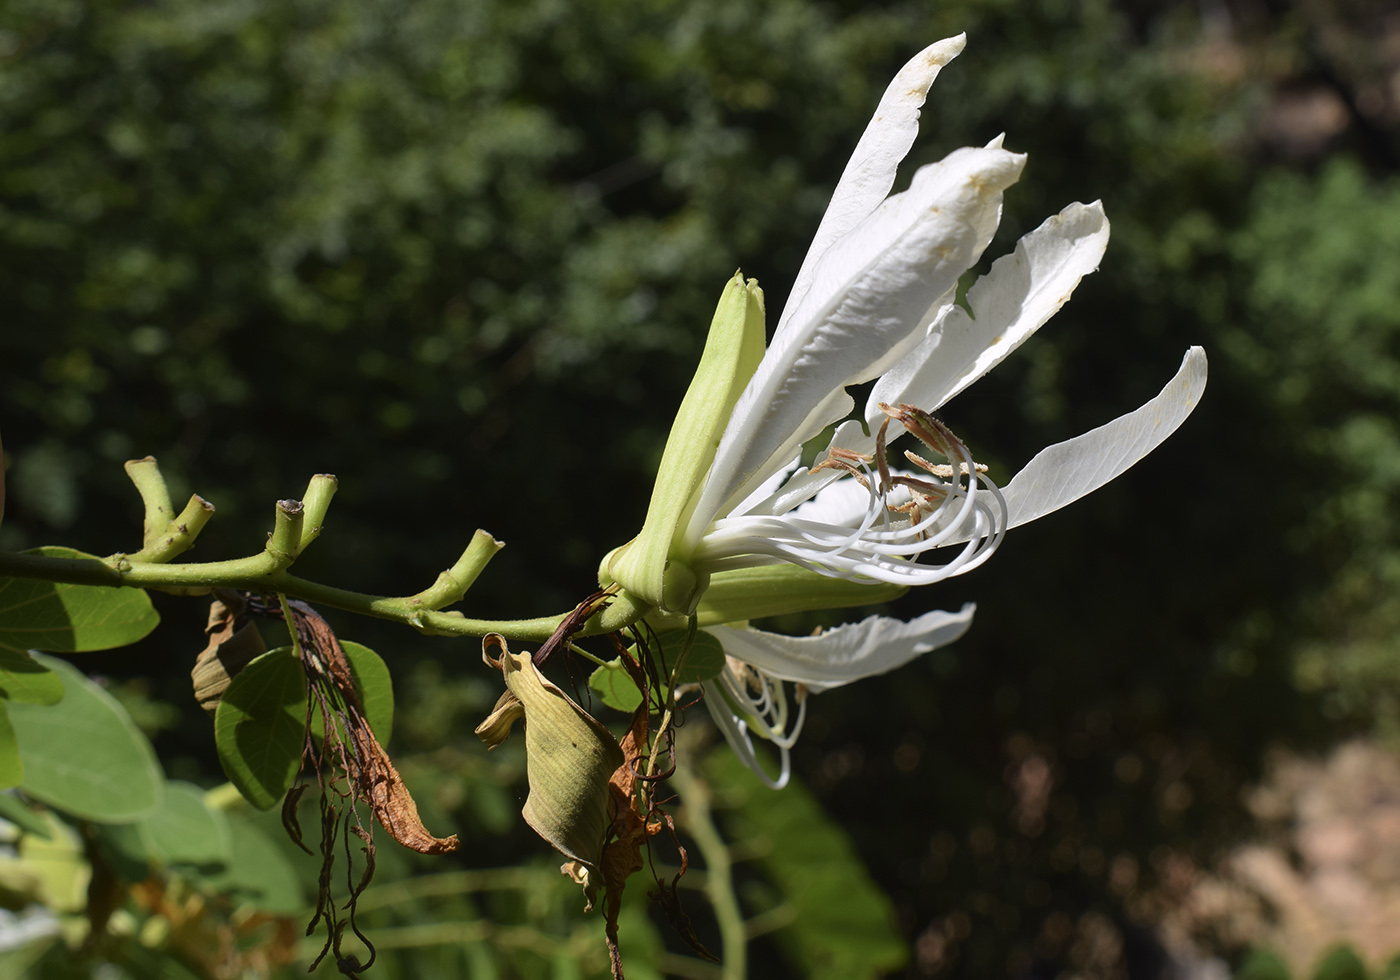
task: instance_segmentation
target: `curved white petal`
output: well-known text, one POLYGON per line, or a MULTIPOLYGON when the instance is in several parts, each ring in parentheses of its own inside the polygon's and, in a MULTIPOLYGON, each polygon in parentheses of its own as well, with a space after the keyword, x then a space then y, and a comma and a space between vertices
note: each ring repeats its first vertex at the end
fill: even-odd
MULTIPOLYGON (((950 301, 939 305, 926 319, 932 321, 926 337, 888 370, 876 383, 864 409, 869 435, 855 419, 842 423, 831 440, 832 445, 865 454, 875 449, 875 431, 884 420, 879 404, 911 403, 932 412, 991 370, 1053 316, 1066 303, 1080 280, 1097 268, 1108 242, 1109 226, 1099 201, 1089 205, 1071 204, 1020 240, 1014 252, 997 260, 986 275, 978 279, 967 295, 973 316, 950 301)), ((757 513, 782 514, 818 493, 840 475, 833 470, 796 474, 764 503, 752 502, 750 509, 757 513)))
POLYGON ((965 48, 966 34, 932 43, 902 67, 887 88, 843 172, 797 276, 776 330, 781 333, 810 284, 817 262, 829 247, 873 212, 889 196, 898 167, 917 137, 920 110, 939 71, 965 48))
POLYGON ((1162 443, 1187 417, 1199 401, 1207 380, 1207 359, 1202 347, 1191 347, 1185 356, 1180 370, 1158 395, 1136 410, 1094 430, 1042 450, 1011 481, 1003 491, 1009 514, 1009 526, 1018 526, 1057 510, 1116 478, 1162 443))
POLYGON ((887 617, 872 616, 858 623, 842 625, 815 637, 790 637, 749 628, 713 627, 709 630, 720 640, 727 654, 760 670, 774 678, 806 684, 813 691, 824 690, 898 668, 922 654, 955 641, 969 628, 976 606, 968 603, 957 613, 933 611, 907 622, 887 617))
POLYGON ((737 716, 722 692, 722 685, 716 681, 708 681, 701 684, 705 695, 703 700, 712 718, 730 746, 742 763, 752 771, 771 789, 780 790, 788 783, 790 776, 790 756, 788 747, 780 747, 780 769, 778 777, 770 777, 759 762, 745 722, 737 716))
POLYGON ((1026 157, 998 149, 964 148, 917 172, 909 190, 888 200, 823 255, 789 328, 776 338, 734 408, 689 528, 688 540, 695 543, 715 516, 727 512, 791 455, 791 449, 842 415, 836 395, 845 386, 874 378, 914 343, 930 308, 977 259, 995 221, 1003 190, 1018 178, 1026 157))
POLYGON ((1096 270, 1109 240, 1109 224, 1099 201, 1088 205, 1073 203, 1020 239, 1013 253, 1002 257, 971 288, 966 296, 971 313, 952 305, 928 337, 875 383, 866 411, 867 420, 874 422, 884 419, 877 404, 908 402, 932 412, 991 370, 1053 316, 1066 303, 1082 278, 1096 270))

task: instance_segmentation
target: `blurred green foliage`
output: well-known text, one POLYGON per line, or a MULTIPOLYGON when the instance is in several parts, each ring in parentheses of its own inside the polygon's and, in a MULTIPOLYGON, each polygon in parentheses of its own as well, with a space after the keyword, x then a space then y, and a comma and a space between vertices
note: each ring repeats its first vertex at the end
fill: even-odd
MULTIPOLYGON (((466 598, 469 612, 502 617, 560 612, 589 592, 598 558, 640 526, 653 468, 720 288, 736 266, 760 279, 776 312, 849 150, 894 68, 922 44, 966 29, 970 46, 935 85, 910 167, 1006 131, 1008 147, 1032 153, 988 259, 1070 200, 1103 198, 1115 232, 1103 265, 1043 334, 950 409, 946 419, 1003 478, 1042 446, 1105 421, 1158 390, 1190 342, 1208 347, 1213 379, 1201 410, 1161 451, 1089 501, 1014 534, 986 569, 895 605, 904 615, 976 598, 979 618, 966 640, 898 673, 816 698, 795 766, 891 899, 915 976, 1052 976, 1076 963, 1074 923, 1089 911, 1118 917, 1178 853, 1204 862, 1246 826, 1238 799, 1266 744, 1318 745, 1341 728, 1400 732, 1396 679, 1400 360, 1400 191, 1383 150, 1395 127, 1360 115, 1306 155, 1289 155, 1265 132, 1275 83, 1319 85, 1316 9, 1238 10, 1227 35, 1190 5, 1080 0, 818 3, 811 0, 418 2, 13 0, 0 7, 0 371, 10 490, 0 547, 64 543, 100 553, 137 547, 140 506, 118 470, 124 458, 156 453, 178 492, 196 490, 220 508, 193 558, 240 555, 261 544, 273 503, 322 470, 342 479, 326 532, 297 568, 352 589, 405 592, 427 585, 482 525, 510 544, 466 598)), ((409 928, 397 915, 477 922, 454 946, 385 946, 402 975, 567 976, 605 966, 574 959, 577 895, 539 863, 538 843, 519 832, 520 760, 484 758, 468 733, 496 697, 473 649, 337 619, 344 635, 371 643, 394 668, 399 712, 393 749, 430 827, 455 825, 468 846, 446 875, 518 865, 529 886, 386 904, 373 925, 409 928), (524 922, 556 938, 517 956, 509 931, 524 922)), ((179 723, 155 738, 168 773, 207 783, 217 772, 211 728, 190 701, 183 673, 203 642, 198 604, 165 600, 169 629, 126 655, 84 655, 92 670, 149 678, 140 697, 184 705, 179 723)), ((804 975, 781 933, 751 944, 755 975, 804 975)), ((632 908, 639 977, 671 941, 632 908)), ((406 856, 385 883, 429 870, 406 856)), ((1153 976, 1150 949, 1132 961, 1133 975, 1153 976)), ((777 625, 801 633, 815 620, 795 616, 777 625)))

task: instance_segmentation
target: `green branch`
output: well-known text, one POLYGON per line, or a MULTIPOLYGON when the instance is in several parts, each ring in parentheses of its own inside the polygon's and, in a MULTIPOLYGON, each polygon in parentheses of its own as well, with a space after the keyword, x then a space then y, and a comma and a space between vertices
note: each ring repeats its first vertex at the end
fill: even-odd
MULTIPOLYGON (((402 623, 429 635, 478 637, 494 632, 516 642, 544 642, 568 614, 524 620, 478 620, 442 608, 459 602, 503 544, 484 531, 477 530, 461 557, 428 588, 412 596, 396 597, 372 595, 329 586, 290 574, 290 566, 319 534, 337 485, 334 476, 323 474, 313 477, 302 500, 282 500, 276 504, 274 527, 262 552, 240 559, 195 563, 170 563, 170 559, 188 549, 215 511, 212 505, 195 495, 180 514, 172 518, 170 495, 154 457, 127 462, 126 469, 146 505, 142 550, 103 558, 60 558, 0 551, 0 576, 37 579, 79 585, 144 588, 182 595, 204 595, 216 588, 284 595, 319 605, 402 623)), ((651 608, 624 591, 587 621, 579 635, 596 635, 619 630, 634 623, 651 608)))
MULTIPOLYGON (((402 623, 429 635, 478 637, 494 631, 515 642, 542 642, 550 637, 567 614, 523 620, 474 620, 454 611, 445 612, 430 608, 421 596, 440 596, 437 585, 416 596, 392 597, 365 594, 318 583, 289 573, 278 556, 270 552, 235 560, 187 564, 136 563, 121 554, 107 559, 68 559, 0 552, 0 576, 37 579, 74 584, 116 587, 129 586, 189 595, 205 594, 217 587, 272 594, 280 593, 318 605, 402 623)), ((650 607, 626 593, 620 593, 610 605, 589 619, 579 635, 596 635, 620 630, 640 619, 650 607)), ((476 538, 458 563, 439 577, 448 576, 459 582, 465 566, 480 560, 471 577, 485 564, 476 538)))
POLYGON ((692 743, 686 746, 689 751, 678 752, 672 780, 682 799, 681 821, 692 837, 703 859, 706 872, 705 890, 714 912, 722 943, 722 980, 745 980, 747 973, 747 948, 749 935, 734 887, 732 873, 733 857, 713 819, 711 787, 692 767, 694 736, 686 731, 692 743))

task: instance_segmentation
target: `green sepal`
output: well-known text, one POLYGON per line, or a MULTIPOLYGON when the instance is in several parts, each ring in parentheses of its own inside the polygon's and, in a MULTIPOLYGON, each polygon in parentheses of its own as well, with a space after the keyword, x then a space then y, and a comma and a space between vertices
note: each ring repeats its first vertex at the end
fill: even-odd
POLYGON ((819 574, 798 566, 784 563, 732 570, 715 573, 696 610, 699 626, 703 627, 750 620, 806 611, 855 607, 890 601, 907 592, 907 587, 885 583, 861 584, 819 574))
POLYGON ((678 547, 735 404, 762 359, 765 345, 763 293, 755 280, 745 280, 738 271, 725 288, 715 312, 701 360, 670 430, 641 534, 605 558, 600 577, 622 584, 627 590, 665 611, 688 614, 707 586, 707 576, 691 567, 678 547))

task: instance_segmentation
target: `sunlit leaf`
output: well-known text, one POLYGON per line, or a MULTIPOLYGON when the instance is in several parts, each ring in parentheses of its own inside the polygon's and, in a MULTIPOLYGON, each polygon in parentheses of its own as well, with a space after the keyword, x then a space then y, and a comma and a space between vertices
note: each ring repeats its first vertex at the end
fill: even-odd
POLYGON ((301 661, 290 647, 279 647, 254 659, 231 681, 215 714, 215 742, 225 773, 246 799, 261 810, 274 806, 290 787, 299 768, 305 732, 307 685, 301 661))
POLYGON ((31 834, 23 835, 16 848, 18 860, 0 863, 0 889, 23 896, 56 912, 79 912, 85 909, 91 869, 85 855, 83 843, 75 830, 60 821, 52 813, 45 815, 50 832, 47 837, 31 834))
POLYGON ((41 656, 38 661, 63 678, 64 698, 55 705, 11 704, 8 709, 25 774, 20 786, 26 795, 80 818, 113 823, 131 822, 152 813, 163 799, 164 777, 150 742, 115 699, 66 661, 41 656))
MULTIPOLYGON (((62 681, 33 660, 26 651, 34 649, 61 652, 81 652, 107 649, 131 644, 147 635, 160 621, 146 593, 141 589, 75 585, 30 579, 0 578, 0 693, 11 700, 39 704, 55 704, 62 695, 62 681)), ((93 557, 67 548, 45 547, 25 553, 52 557, 85 558, 93 557)))
MULTIPOLYGON (((394 708, 392 679, 388 667, 377 653, 362 645, 351 641, 340 641, 348 662, 355 687, 360 696, 366 719, 379 742, 386 745, 392 731, 394 708)), ((310 731, 318 736, 324 731, 319 704, 314 704, 310 731)))

